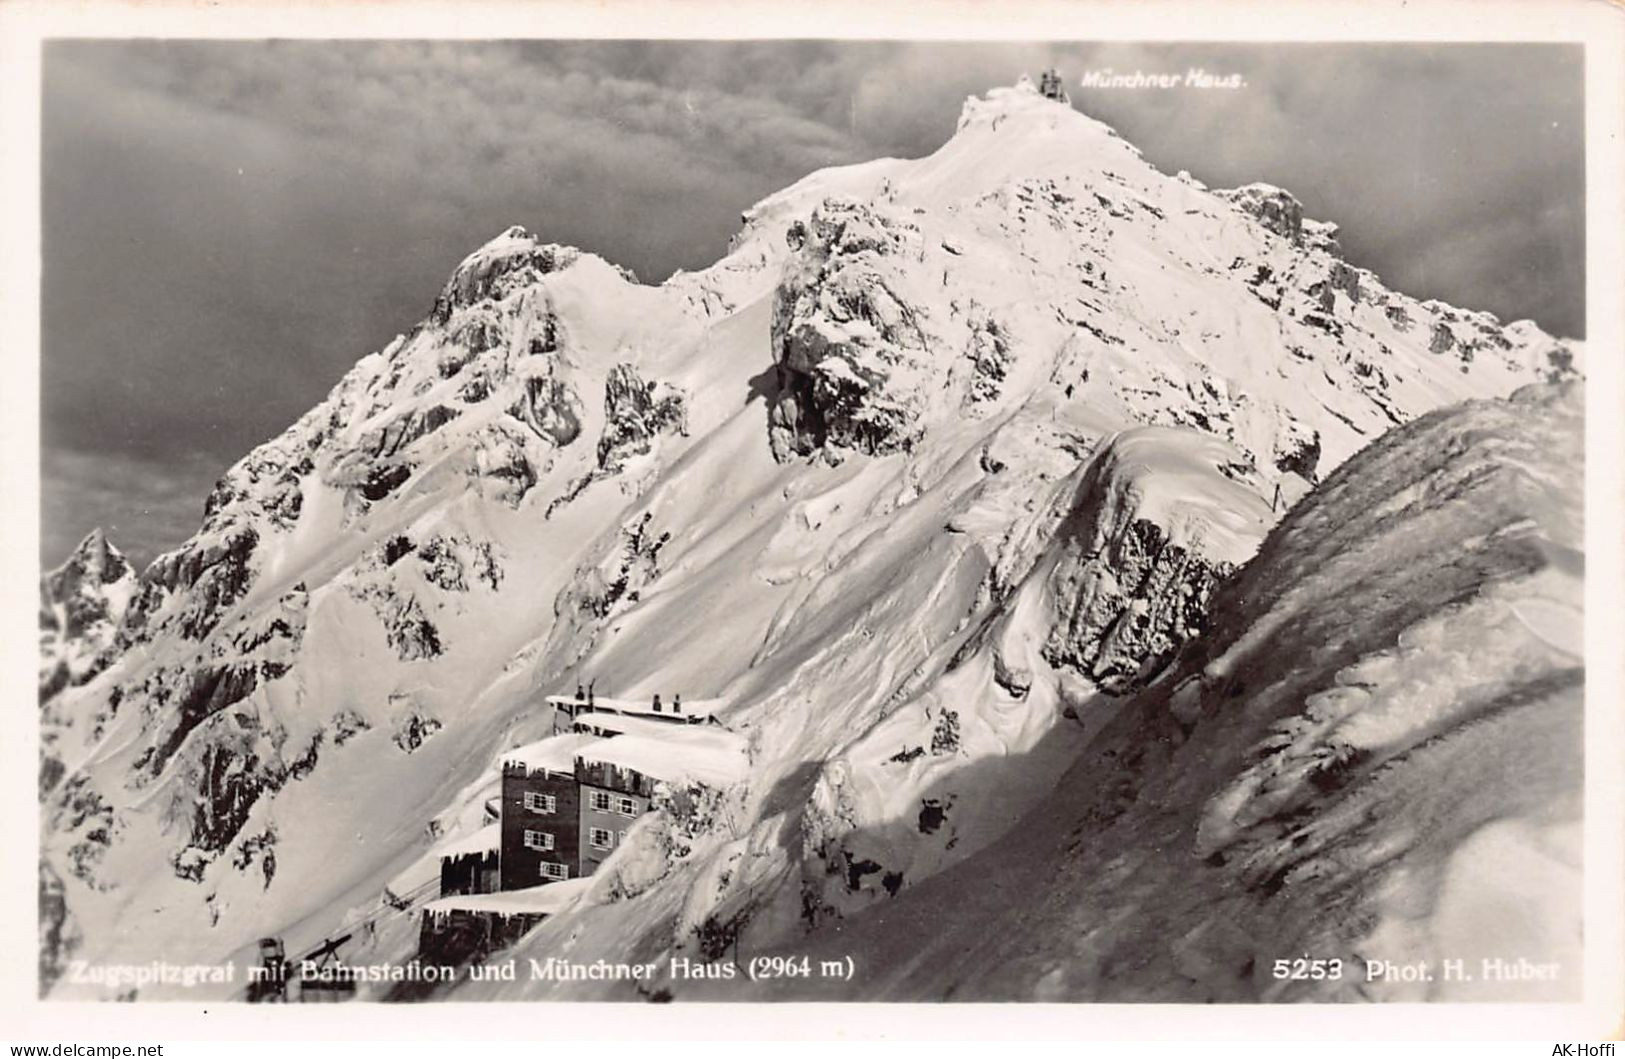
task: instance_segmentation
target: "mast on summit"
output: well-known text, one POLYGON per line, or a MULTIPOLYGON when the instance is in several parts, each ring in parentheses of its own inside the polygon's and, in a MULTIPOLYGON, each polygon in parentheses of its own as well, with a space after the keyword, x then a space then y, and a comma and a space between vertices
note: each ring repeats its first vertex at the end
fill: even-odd
POLYGON ((1054 67, 1042 72, 1040 76, 1039 89, 1042 96, 1050 100, 1070 105, 1070 100, 1064 89, 1062 78, 1054 67))

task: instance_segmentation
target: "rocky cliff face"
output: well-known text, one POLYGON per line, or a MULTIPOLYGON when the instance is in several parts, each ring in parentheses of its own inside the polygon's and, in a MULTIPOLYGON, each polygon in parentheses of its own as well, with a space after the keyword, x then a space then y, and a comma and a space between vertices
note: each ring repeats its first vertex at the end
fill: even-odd
POLYGON ((770 416, 772 447, 777 458, 823 450, 850 449, 870 456, 908 450, 916 440, 921 401, 920 383, 931 362, 916 310, 891 287, 901 271, 894 260, 922 238, 916 225, 901 223, 861 203, 829 199, 816 208, 806 223, 794 222, 785 235, 793 254, 775 300, 773 333, 777 354, 779 392, 770 416))
POLYGON ((1336 239, 1338 229, 1336 225, 1305 218, 1302 204, 1288 191, 1268 184, 1255 182, 1238 188, 1215 191, 1216 195, 1257 220, 1265 229, 1295 245, 1322 251, 1334 256, 1341 256, 1336 239))
POLYGON ((106 653, 130 603, 136 574, 122 554, 97 530, 88 535, 62 565, 42 577, 40 588, 40 632, 41 654, 39 696, 42 703, 68 686, 82 684, 106 664, 106 653))
POLYGON ((1235 451, 1179 432, 1144 429, 1117 438, 1098 455, 1081 488, 1087 498, 1058 533, 1056 562, 1048 586, 1056 615, 1042 650, 1046 662, 1078 670, 1104 692, 1119 694, 1139 688, 1156 676, 1182 645, 1203 633, 1213 592, 1249 556, 1274 516, 1261 498, 1262 482, 1243 478, 1235 451))
MULTIPOLYGON (((1372 438, 1439 405, 1576 372, 1580 350, 1534 328, 1404 297, 1338 257, 1328 234, 1274 191, 1222 196, 1154 169, 1109 129, 1023 86, 968 101, 957 135, 933 156, 819 172, 754 207, 726 258, 652 287, 596 257, 510 229, 460 263, 420 323, 350 370, 323 402, 223 475, 196 536, 125 584, 129 602, 86 607, 73 650, 102 660, 45 692, 42 857, 58 947, 107 961, 238 958, 257 936, 338 929, 369 909, 355 894, 398 900, 400 874, 481 820, 495 754, 551 729, 542 697, 593 680, 601 693, 723 698, 719 718, 750 745, 749 778, 725 792, 664 792, 580 907, 525 940, 522 953, 608 955, 774 945, 898 900, 987 847, 1052 791, 1080 748, 1210 639, 1211 609, 1272 522, 1372 438)), ((404 959, 415 933, 388 926, 351 958, 404 959)), ((77 584, 100 583, 118 564, 86 555, 77 584)), ((44 595, 57 643, 68 620, 58 585, 44 595)))

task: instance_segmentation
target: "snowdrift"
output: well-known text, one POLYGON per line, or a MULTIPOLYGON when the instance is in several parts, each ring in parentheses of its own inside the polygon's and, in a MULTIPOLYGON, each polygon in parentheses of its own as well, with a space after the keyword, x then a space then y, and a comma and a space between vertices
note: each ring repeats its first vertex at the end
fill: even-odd
POLYGON ((863 970, 846 987, 821 984, 762 994, 897 1000, 1000 999, 1123 1001, 1574 1000, 1581 996, 1581 905, 1583 484, 1579 387, 1522 389, 1511 401, 1466 403, 1396 430, 1351 460, 1279 525, 1249 565, 1216 595, 1210 628, 1155 682, 1123 704, 1043 802, 997 843, 835 934, 802 943, 815 959, 851 954, 863 970))

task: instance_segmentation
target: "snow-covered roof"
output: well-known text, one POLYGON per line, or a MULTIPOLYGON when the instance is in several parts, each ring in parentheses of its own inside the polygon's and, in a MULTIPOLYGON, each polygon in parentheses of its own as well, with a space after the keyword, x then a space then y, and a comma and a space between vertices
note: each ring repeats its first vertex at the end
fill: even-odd
POLYGON ((726 704, 726 700, 718 698, 708 699, 682 700, 680 712, 674 711, 672 701, 663 699, 661 711, 657 714, 653 708, 652 699, 627 700, 596 696, 591 706, 573 696, 556 695, 545 698, 547 702, 554 705, 567 707, 578 712, 584 707, 599 712, 612 712, 631 715, 694 717, 710 717, 726 704))
POLYGON ((444 913, 458 911, 499 913, 508 915, 527 914, 553 915, 566 909, 582 896, 594 881, 589 875, 545 884, 529 888, 492 893, 450 896, 438 899, 424 906, 425 910, 432 913, 444 913))
POLYGON ((502 756, 503 766, 512 763, 534 770, 545 769, 558 772, 573 772, 576 753, 582 747, 598 739, 589 733, 566 733, 557 735, 507 751, 502 756))
POLYGON ((484 826, 467 835, 454 838, 433 850, 432 855, 441 858, 446 858, 499 850, 501 841, 501 830, 499 822, 484 826))
POLYGON ((721 789, 741 779, 748 765, 744 738, 734 733, 712 726, 700 727, 657 726, 647 723, 637 730, 597 741, 579 751, 579 756, 589 762, 617 765, 662 780, 675 783, 694 782, 721 789))
POLYGON ((607 713, 589 713, 576 719, 577 729, 589 728, 597 732, 620 734, 640 734, 660 739, 672 732, 685 730, 687 725, 675 725, 668 721, 658 720, 644 716, 607 713))

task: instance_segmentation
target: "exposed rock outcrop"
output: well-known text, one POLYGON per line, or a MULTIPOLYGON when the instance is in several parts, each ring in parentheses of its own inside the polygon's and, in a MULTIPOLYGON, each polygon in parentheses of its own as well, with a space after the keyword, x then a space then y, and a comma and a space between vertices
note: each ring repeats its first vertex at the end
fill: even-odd
POLYGON ((67 907, 62 880, 50 865, 42 862, 38 870, 38 908, 39 914, 38 937, 38 970, 40 995, 45 995, 66 969, 67 961, 81 939, 67 907))
POLYGON ((510 414, 528 426, 541 438, 558 447, 569 445, 577 439, 581 432, 582 411, 581 402, 573 387, 560 379, 531 377, 526 379, 522 397, 510 410, 510 414))
POLYGON ((437 430, 457 417, 460 410, 437 404, 424 409, 414 410, 398 417, 386 425, 368 433, 360 439, 358 447, 376 458, 385 459, 395 455, 418 439, 437 430))
POLYGON ((1298 246, 1321 250, 1335 256, 1340 253, 1337 241, 1337 225, 1305 218, 1302 203, 1288 191, 1268 183, 1256 182, 1232 189, 1215 189, 1213 194, 1258 220, 1266 229, 1298 246))
POLYGON ((680 390, 664 382, 645 380, 633 365, 621 362, 612 368, 605 382, 605 426, 597 447, 598 466, 606 472, 616 472, 626 460, 649 451, 659 434, 687 434, 687 396, 680 390))
POLYGON ((1283 189, 1264 183, 1253 183, 1233 189, 1214 190, 1214 194, 1254 217, 1268 230, 1295 243, 1301 243, 1303 231, 1303 207, 1296 197, 1283 189))
POLYGON ((580 251, 572 247, 540 243, 521 226, 514 226, 461 262, 436 301, 429 317, 435 324, 446 324, 455 309, 472 305, 485 299, 501 299, 508 291, 529 285, 539 276, 564 268, 580 257, 580 251))
POLYGON ((196 538, 182 549, 157 557, 144 576, 145 580, 162 587, 169 595, 185 597, 172 619, 180 635, 190 639, 202 639, 219 623, 228 608, 241 599, 253 580, 252 560, 259 538, 258 532, 250 525, 234 525, 215 538, 196 538))
POLYGON ((1249 556, 1271 521, 1268 508, 1256 491, 1230 479, 1222 470, 1236 461, 1224 445, 1178 431, 1147 429, 1120 435, 1103 448, 1082 480, 1073 512, 1059 531, 1059 555, 1048 583, 1057 612, 1042 653, 1050 664, 1074 668, 1114 695, 1136 690, 1157 673, 1183 644, 1204 630, 1212 592, 1249 556))
POLYGON ((469 474, 479 482, 483 491, 511 508, 518 508, 538 480, 539 469, 533 462, 524 437, 517 432, 521 429, 498 422, 488 425, 479 432, 471 449, 469 474))
POLYGON ((770 414, 770 440, 775 457, 781 461, 829 447, 876 455, 910 449, 918 434, 921 397, 918 375, 928 354, 912 308, 892 291, 885 259, 904 247, 905 231, 867 204, 831 199, 818 206, 807 223, 792 225, 788 238, 794 251, 774 305, 773 336, 779 386, 770 414))
POLYGON ((83 684, 106 666, 116 632, 137 589, 136 573, 122 554, 108 541, 100 529, 89 534, 62 565, 40 578, 40 643, 39 698, 42 703, 67 686, 83 684))

